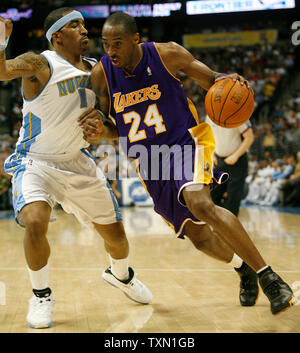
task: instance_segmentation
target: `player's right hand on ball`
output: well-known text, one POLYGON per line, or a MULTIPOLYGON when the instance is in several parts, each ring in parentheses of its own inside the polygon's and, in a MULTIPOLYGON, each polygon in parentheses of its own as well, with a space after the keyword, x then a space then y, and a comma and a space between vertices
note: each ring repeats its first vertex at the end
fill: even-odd
POLYGON ((1 40, 4 40, 11 35, 13 27, 13 24, 11 20, 9 19, 5 19, 0 16, 0 36, 1 40), (5 28, 5 34, 3 33, 4 31, 5 28))
POLYGON ((102 117, 98 110, 97 110, 93 108, 90 108, 82 114, 78 119, 78 123, 81 128, 83 129, 84 137, 86 140, 91 139, 89 138, 94 139, 98 137, 103 133, 104 129, 104 125, 102 119, 102 117))

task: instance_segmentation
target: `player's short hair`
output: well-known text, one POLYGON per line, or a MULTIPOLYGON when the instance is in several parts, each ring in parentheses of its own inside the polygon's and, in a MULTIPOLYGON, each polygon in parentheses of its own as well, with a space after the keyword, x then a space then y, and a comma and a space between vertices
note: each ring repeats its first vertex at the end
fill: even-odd
POLYGON ((138 32, 138 30, 136 22, 134 18, 134 17, 131 16, 123 12, 115 12, 109 17, 107 19, 104 24, 115 25, 122 25, 126 31, 130 34, 134 34, 138 32))
POLYGON ((57 21, 64 16, 66 12, 74 11, 73 10, 73 9, 69 7, 61 7, 63 8, 56 9, 49 13, 44 22, 44 28, 45 34, 51 26, 57 21))

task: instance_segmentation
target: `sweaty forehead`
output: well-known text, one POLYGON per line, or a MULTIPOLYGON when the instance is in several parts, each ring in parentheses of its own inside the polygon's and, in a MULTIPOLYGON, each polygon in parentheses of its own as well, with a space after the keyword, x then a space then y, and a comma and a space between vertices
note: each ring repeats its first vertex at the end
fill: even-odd
POLYGON ((122 39, 127 37, 129 35, 122 24, 118 24, 116 25, 114 24, 112 25, 108 23, 106 24, 105 24, 102 30, 102 38, 105 39, 112 39, 110 40, 117 39, 122 39))

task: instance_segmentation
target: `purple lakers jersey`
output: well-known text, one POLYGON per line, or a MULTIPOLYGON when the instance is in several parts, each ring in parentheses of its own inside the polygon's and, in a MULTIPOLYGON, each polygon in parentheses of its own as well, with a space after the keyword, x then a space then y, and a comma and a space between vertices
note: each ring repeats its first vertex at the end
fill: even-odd
POLYGON ((188 99, 179 80, 168 71, 161 58, 157 50, 155 43, 151 42, 140 44, 144 54, 131 76, 122 70, 113 66, 108 55, 103 56, 101 59, 102 66, 106 77, 110 98, 110 114, 115 119, 119 137, 125 138, 126 146, 120 141, 126 153, 130 147, 135 144, 141 144, 145 146, 149 152, 151 145, 166 145, 171 146, 176 144, 183 145, 190 136, 188 129, 196 125, 196 121, 197 117, 193 115, 190 109, 191 103, 188 99))
POLYGON ((198 116, 195 108, 184 92, 181 82, 168 71, 161 58, 154 43, 150 42, 141 44, 143 56, 131 76, 112 65, 108 55, 103 56, 101 61, 106 77, 110 98, 110 114, 115 120, 122 147, 129 157, 133 157, 130 150, 146 149, 146 154, 139 155, 138 166, 139 176, 144 186, 154 201, 154 208, 175 231, 178 236, 183 236, 185 223, 189 220, 200 222, 186 206, 183 194, 185 186, 193 184, 202 184, 213 185, 212 168, 212 156, 215 145, 212 129, 205 123, 198 124, 198 116), (168 146, 170 148, 162 149, 162 153, 151 153, 157 148, 168 146))

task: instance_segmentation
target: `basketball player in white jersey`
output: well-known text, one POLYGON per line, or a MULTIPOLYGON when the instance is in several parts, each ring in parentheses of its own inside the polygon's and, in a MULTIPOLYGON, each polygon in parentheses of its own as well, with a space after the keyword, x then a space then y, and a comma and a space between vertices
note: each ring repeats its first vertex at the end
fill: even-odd
MULTIPOLYGON (((23 122, 15 151, 5 162, 5 170, 12 175, 13 202, 16 220, 20 225, 25 227, 24 248, 27 265, 34 295, 30 300, 27 320, 30 327, 37 328, 49 327, 52 322, 53 295, 50 288, 48 263, 50 248, 46 235, 51 212, 55 202, 59 203, 67 213, 73 213, 82 224, 92 223, 104 240, 106 250, 109 255, 111 266, 103 272, 103 279, 122 290, 132 300, 146 304, 152 300, 152 295, 148 288, 135 278, 134 271, 128 265, 129 246, 121 220, 121 214, 111 189, 101 171, 85 149, 89 145, 83 138, 83 133, 77 122, 78 117, 88 109, 92 110, 95 103, 95 95, 90 86, 90 72, 96 60, 84 57, 88 43, 87 32, 82 15, 70 8, 61 8, 51 12, 45 20, 46 37, 53 45, 54 51, 47 50, 40 54, 29 52, 10 60, 6 60, 5 51, 12 29, 11 21, 0 18, 2 29, 2 41, 0 45, 0 80, 5 81, 22 77, 23 109, 23 122)), ((109 140, 108 128, 104 125, 103 137, 109 140)))

